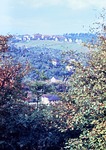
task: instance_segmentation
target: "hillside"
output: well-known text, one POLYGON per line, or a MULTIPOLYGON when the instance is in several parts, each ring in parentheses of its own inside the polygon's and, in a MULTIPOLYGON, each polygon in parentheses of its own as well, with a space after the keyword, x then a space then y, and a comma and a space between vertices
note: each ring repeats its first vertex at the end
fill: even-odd
POLYGON ((10 46, 10 51, 9 56, 11 53, 11 55, 15 60, 15 61, 17 60, 24 64, 28 61, 33 69, 32 70, 28 76, 26 77, 27 79, 31 78, 32 80, 39 79, 40 81, 40 76, 42 76, 45 78, 50 78, 54 77, 58 79, 63 79, 64 77, 72 74, 73 70, 67 70, 66 67, 70 65, 69 59, 76 59, 74 60, 79 61, 85 65, 87 64, 88 59, 86 54, 89 53, 89 49, 88 48, 76 43, 64 42, 55 41, 45 40, 32 40, 30 41, 22 41, 15 43, 11 43, 10 46), (68 53, 71 50, 75 52, 73 53, 69 55, 68 53))
POLYGON ((83 46, 83 44, 72 43, 63 41, 59 42, 61 41, 57 41, 45 40, 33 40, 29 41, 21 41, 14 44, 18 47, 23 47, 24 46, 28 48, 33 47, 37 47, 46 48, 44 47, 48 48, 57 49, 65 51, 66 50, 75 50, 73 51, 77 50, 79 52, 87 52, 90 50, 88 48, 83 46))

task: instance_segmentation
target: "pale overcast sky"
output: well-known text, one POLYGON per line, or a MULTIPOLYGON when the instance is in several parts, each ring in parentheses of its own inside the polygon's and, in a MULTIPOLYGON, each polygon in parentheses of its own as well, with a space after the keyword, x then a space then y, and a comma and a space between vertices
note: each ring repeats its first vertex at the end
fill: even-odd
POLYGON ((106 7, 106 0, 2 0, 0 3, 0 34, 27 34, 25 33, 32 34, 36 33, 49 34, 56 34, 73 33, 88 32, 89 26, 91 26, 94 21, 95 23, 96 17, 101 11, 101 9, 106 7))

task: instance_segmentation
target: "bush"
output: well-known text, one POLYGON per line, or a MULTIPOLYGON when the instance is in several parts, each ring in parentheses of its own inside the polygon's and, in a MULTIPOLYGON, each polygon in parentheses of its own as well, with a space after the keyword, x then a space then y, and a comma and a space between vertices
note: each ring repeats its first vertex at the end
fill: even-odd
POLYGON ((74 149, 81 150, 79 149, 90 150, 88 149, 95 150, 104 150, 106 146, 105 142, 106 140, 106 135, 105 137, 106 131, 105 127, 106 125, 106 117, 105 119, 106 111, 106 81, 105 83, 106 74, 106 35, 104 30, 104 35, 102 32, 102 37, 99 33, 99 41, 97 44, 98 51, 92 51, 90 55, 91 55, 91 61, 90 59, 89 64, 87 67, 83 67, 80 63, 76 63, 76 71, 74 75, 68 80, 68 84, 70 84, 70 89, 66 95, 65 96, 67 99, 68 103, 73 104, 77 107, 78 107, 78 109, 72 118, 70 120, 70 115, 67 115, 67 119, 69 123, 70 129, 72 125, 82 131, 82 134, 80 134, 79 138, 72 139, 70 138, 67 144, 66 149, 74 149))

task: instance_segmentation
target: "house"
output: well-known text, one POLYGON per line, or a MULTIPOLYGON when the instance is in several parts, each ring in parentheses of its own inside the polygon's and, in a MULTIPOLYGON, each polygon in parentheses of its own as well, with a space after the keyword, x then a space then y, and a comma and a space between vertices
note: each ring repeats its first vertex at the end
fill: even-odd
POLYGON ((55 104, 60 101, 60 97, 57 95, 47 94, 43 94, 41 97, 41 104, 50 105, 51 104, 55 104))
POLYGON ((57 61, 58 60, 54 59, 53 58, 52 63, 55 67, 57 65, 57 61))
POLYGON ((49 83, 61 83, 63 81, 61 80, 57 79, 54 77, 52 77, 49 81, 49 83))
POLYGON ((56 77, 52 77, 50 81, 52 83, 56 83, 58 81, 54 78, 56 77))
POLYGON ((67 38, 66 38, 63 36, 58 35, 54 37, 56 38, 53 40, 58 41, 62 41, 60 42, 64 41, 67 42, 67 38))
POLYGON ((73 68, 73 66, 69 65, 67 65, 66 68, 67 71, 71 71, 73 68))
POLYGON ((81 44, 82 42, 82 40, 81 39, 77 39, 74 41, 78 44, 81 44))
POLYGON ((56 36, 54 40, 57 41, 58 41, 58 38, 56 36))
POLYGON ((23 41, 28 41, 26 40, 30 41, 30 35, 26 34, 27 35, 23 35, 23 41))
POLYGON ((72 39, 70 38, 67 40, 71 43, 72 43, 72 39))
POLYGON ((63 36, 62 40, 61 41, 67 42, 69 40, 63 36))

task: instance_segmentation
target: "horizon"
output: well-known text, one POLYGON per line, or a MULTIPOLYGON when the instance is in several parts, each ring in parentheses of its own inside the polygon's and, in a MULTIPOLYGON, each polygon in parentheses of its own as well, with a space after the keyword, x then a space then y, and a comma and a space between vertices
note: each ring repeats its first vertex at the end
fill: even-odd
POLYGON ((93 23, 97 21, 97 20, 102 21, 98 18, 104 6, 106 6, 106 1, 102 0, 101 1, 97 0, 78 0, 80 1, 75 0, 69 1, 71 0, 66 0, 64 3, 64 0, 41 0, 43 1, 35 0, 32 1, 28 0, 19 0, 14 2, 14 0, 4 0, 1 2, 0 17, 1 22, 0 25, 0 35, 5 35, 10 34, 15 35, 19 35, 30 34, 28 35, 39 33, 45 35, 62 35, 68 33, 89 33, 90 28, 93 24, 93 23))
POLYGON ((23 36, 27 35, 32 36, 33 35, 37 35, 50 36, 63 36, 67 34, 69 35, 72 34, 79 34, 77 35, 81 34, 85 34, 89 35, 87 34, 95 35, 95 33, 92 33, 86 32, 84 33, 71 33, 57 34, 49 34, 35 33, 31 34, 27 33, 23 34, 16 34, 18 33, 14 34, 10 34, 10 35, 15 36, 23 36))

